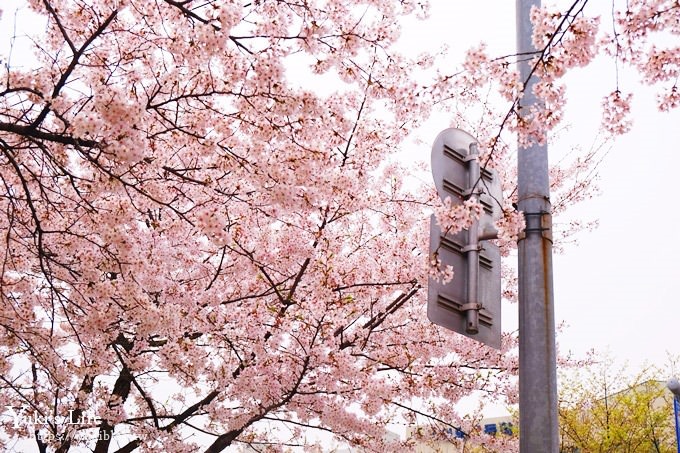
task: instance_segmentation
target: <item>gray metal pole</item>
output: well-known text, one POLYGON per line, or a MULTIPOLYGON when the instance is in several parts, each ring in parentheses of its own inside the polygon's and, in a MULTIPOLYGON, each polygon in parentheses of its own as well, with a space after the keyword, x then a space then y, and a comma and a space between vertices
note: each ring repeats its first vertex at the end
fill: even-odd
MULTIPOLYGON (((468 291, 467 304, 463 305, 466 315, 466 332, 469 334, 477 334, 479 330, 479 310, 480 306, 478 302, 479 268, 479 243, 478 239, 479 231, 479 219, 473 221, 468 230, 468 239, 467 246, 463 249, 467 253, 468 271, 468 291)), ((468 169, 469 177, 468 186, 473 191, 470 195, 471 199, 477 200, 477 187, 480 171, 478 157, 478 147, 476 143, 470 145, 468 159, 468 169)))
MULTIPOLYGON (((519 308, 519 381, 520 403, 520 453, 555 453, 559 452, 556 370, 554 307, 552 275, 552 226, 548 169, 547 145, 533 144, 518 150, 518 209, 524 213, 526 225, 525 231, 521 234, 518 246, 519 308)), ((534 51, 531 36, 530 10, 533 5, 540 6, 540 0, 516 0, 517 42, 520 59, 526 59, 522 54, 534 51)), ((530 105, 539 103, 532 90, 535 81, 531 80, 527 85, 521 104, 521 111, 528 112, 530 105)), ((531 70, 529 62, 522 62, 519 69, 522 80, 526 80, 531 70)))

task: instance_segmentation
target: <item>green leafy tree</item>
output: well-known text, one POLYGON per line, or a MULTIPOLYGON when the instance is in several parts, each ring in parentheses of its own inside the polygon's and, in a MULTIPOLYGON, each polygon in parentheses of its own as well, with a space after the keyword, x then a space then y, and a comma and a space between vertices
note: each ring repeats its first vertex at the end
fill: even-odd
POLYGON ((565 452, 595 453, 614 452, 643 452, 670 453, 676 451, 673 426, 672 395, 666 388, 665 382, 657 379, 666 375, 662 370, 653 367, 647 368, 635 375, 628 375, 625 368, 615 368, 609 359, 565 377, 561 385, 559 414, 560 418, 561 450, 565 452))

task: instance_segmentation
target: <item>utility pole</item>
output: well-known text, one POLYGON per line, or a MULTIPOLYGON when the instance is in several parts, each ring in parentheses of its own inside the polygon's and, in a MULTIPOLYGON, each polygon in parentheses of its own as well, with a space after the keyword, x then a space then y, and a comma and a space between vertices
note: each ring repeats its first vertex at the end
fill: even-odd
MULTIPOLYGON (((519 370, 520 414, 520 453, 555 453, 559 452, 554 307, 552 264, 552 220, 549 196, 549 183, 547 145, 532 143, 527 148, 518 148, 518 209, 525 214, 525 229, 520 235, 518 247, 519 305, 519 370)), ((519 58, 520 79, 526 81, 531 73, 531 52, 535 51, 532 41, 532 26, 530 20, 530 10, 533 5, 540 7, 540 0, 516 0, 517 43, 519 58)), ((521 102, 520 115, 528 113, 531 105, 540 103, 532 91, 536 79, 532 77, 527 82, 521 102)))

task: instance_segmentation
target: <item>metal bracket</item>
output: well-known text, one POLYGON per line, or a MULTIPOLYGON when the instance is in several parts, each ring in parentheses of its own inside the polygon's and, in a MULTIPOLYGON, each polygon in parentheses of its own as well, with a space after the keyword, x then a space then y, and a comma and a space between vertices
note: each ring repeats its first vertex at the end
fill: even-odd
POLYGON ((481 245, 478 243, 474 244, 470 244, 463 247, 461 251, 464 253, 468 253, 474 251, 480 251, 483 249, 481 245))
POLYGON ((496 230, 496 228, 491 225, 490 225, 481 229, 481 230, 478 236, 478 240, 481 241, 496 239, 498 238, 498 230, 496 230))
POLYGON ((540 233, 543 238, 547 239, 552 243, 553 239, 552 232, 552 216, 550 212, 544 211, 532 213, 525 212, 524 214, 526 226, 518 235, 518 241, 525 239, 529 233, 540 233))
POLYGON ((479 314, 479 320, 484 326, 489 327, 494 324, 494 320, 485 309, 485 307, 481 304, 462 304, 454 300, 443 295, 439 294, 437 297, 437 304, 442 306, 456 313, 464 313, 471 310, 470 309, 466 310, 463 309, 464 306, 473 305, 478 305, 478 308, 473 308, 472 311, 479 314))
POLYGON ((466 303, 461 306, 461 311, 465 313, 466 323, 465 327, 466 333, 471 334, 479 334, 479 312, 482 307, 480 303, 466 303))
POLYGON ((480 188, 470 188, 472 189, 467 189, 462 192, 463 198, 466 200, 471 199, 469 198, 474 195, 478 196, 483 195, 486 193, 480 188))

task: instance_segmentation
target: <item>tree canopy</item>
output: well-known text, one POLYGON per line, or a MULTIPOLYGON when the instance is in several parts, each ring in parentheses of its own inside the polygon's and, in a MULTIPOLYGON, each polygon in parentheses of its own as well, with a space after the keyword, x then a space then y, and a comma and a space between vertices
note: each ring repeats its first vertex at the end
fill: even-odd
POLYGON ((560 423, 561 445, 563 451, 601 452, 646 452, 669 453, 676 452, 672 394, 666 387, 666 382, 658 379, 667 375, 658 368, 645 369, 633 376, 628 376, 625 369, 617 370, 610 361, 603 361, 563 380, 561 386, 560 423))

